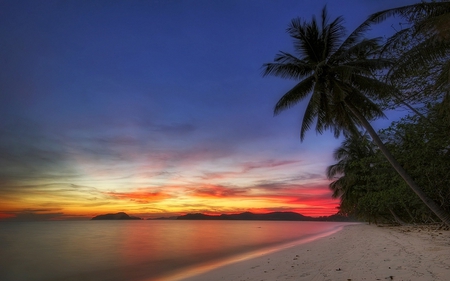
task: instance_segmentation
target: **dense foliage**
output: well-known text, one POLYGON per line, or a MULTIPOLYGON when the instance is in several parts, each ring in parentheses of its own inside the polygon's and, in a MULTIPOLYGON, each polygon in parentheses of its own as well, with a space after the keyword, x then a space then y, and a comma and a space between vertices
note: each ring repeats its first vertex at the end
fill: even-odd
MULTIPOLYGON (((329 167, 328 174, 330 179, 337 177, 329 186, 340 199, 340 214, 352 215, 364 220, 376 222, 419 223, 437 221, 436 217, 410 189, 381 154, 377 148, 366 141, 362 142, 357 138, 350 138, 345 140, 337 151, 344 150, 346 155, 335 153, 335 159, 339 162, 329 167), (329 173, 332 168, 341 163, 345 159, 345 169, 335 174, 329 173), (355 150, 364 151, 366 153, 355 153, 355 150)), ((380 132, 381 137, 392 153, 404 168, 424 190, 427 195, 447 212, 450 212, 450 125, 441 116, 438 104, 429 108, 429 113, 425 116, 412 115, 406 117, 380 132)))
MULTIPOLYGON (((365 30, 368 26, 382 21, 391 16, 397 16, 405 21, 404 27, 386 41, 382 56, 396 62, 385 74, 383 79, 397 88, 396 92, 379 100, 380 104, 383 108, 397 108, 404 105, 411 110, 411 114, 380 132, 381 138, 395 158, 428 197, 441 208, 448 218, 450 211, 450 92, 450 69, 450 3, 446 1, 423 3, 382 11, 371 15, 368 20, 361 25, 360 29, 365 30)), ((341 174, 341 178, 353 178, 358 179, 345 188, 349 192, 340 196, 340 212, 344 214, 352 214, 362 219, 377 222, 381 221, 410 222, 429 222, 437 219, 416 195, 410 192, 405 183, 383 158, 378 150, 374 149, 374 153, 352 160, 341 174)), ((329 185, 335 195, 335 182, 329 185)), ((352 138, 343 143, 341 148, 345 146, 352 138)))

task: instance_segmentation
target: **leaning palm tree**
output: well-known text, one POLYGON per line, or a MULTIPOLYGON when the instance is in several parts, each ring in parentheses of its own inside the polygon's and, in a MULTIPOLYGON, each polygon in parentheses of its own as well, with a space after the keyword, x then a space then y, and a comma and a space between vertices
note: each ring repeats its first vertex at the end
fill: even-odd
POLYGON ((320 23, 314 16, 311 22, 305 22, 298 18, 292 20, 287 31, 294 41, 295 55, 284 52, 280 52, 275 58, 274 62, 264 64, 264 76, 271 75, 293 79, 299 81, 293 88, 283 95, 276 105, 274 111, 275 115, 293 106, 301 101, 310 98, 304 113, 300 131, 300 138, 303 142, 306 131, 310 129, 314 122, 316 131, 321 134, 326 130, 332 130, 336 138, 342 133, 347 136, 351 134, 357 134, 359 128, 364 127, 390 163, 428 207, 445 223, 450 226, 450 216, 428 197, 417 185, 390 153, 368 121, 385 116, 382 111, 373 100, 388 94, 394 90, 390 85, 374 78, 374 73, 391 66, 392 62, 379 57, 380 39, 362 39, 363 29, 356 30, 345 39, 345 30, 342 16, 329 23, 326 7, 322 10, 320 23))

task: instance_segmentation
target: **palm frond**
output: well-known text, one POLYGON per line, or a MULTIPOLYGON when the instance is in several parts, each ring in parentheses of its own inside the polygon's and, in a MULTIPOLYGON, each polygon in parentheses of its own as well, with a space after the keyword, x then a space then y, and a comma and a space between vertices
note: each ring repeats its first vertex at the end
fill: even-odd
POLYGON ((311 62, 315 62, 319 61, 320 57, 319 53, 316 51, 321 49, 319 38, 319 32, 315 18, 314 17, 311 23, 301 22, 301 18, 297 18, 292 20, 287 30, 287 31, 294 40, 294 47, 299 56, 306 58, 311 62))
POLYGON ((362 25, 368 25, 377 24, 382 22, 391 17, 399 16, 405 18, 422 17, 425 12, 432 7, 428 7, 426 6, 435 3, 417 3, 419 4, 414 4, 385 10, 377 12, 369 16, 366 21, 364 21, 362 25))
POLYGON ((329 184, 329 187, 333 192, 331 196, 331 197, 335 199, 337 198, 341 198, 342 201, 342 197, 345 193, 345 189, 348 184, 347 185, 345 176, 329 184))
MULTIPOLYGON (((352 104, 368 121, 380 118, 386 118, 386 116, 378 105, 369 99, 362 93, 355 88, 348 96, 346 100, 346 104, 352 104)), ((354 122, 360 124, 358 120, 354 122)), ((356 116, 354 116, 354 119, 357 120, 356 116)))
POLYGON ((344 136, 349 137, 355 135, 357 135, 359 131, 360 123, 354 116, 349 113, 349 111, 344 102, 340 102, 333 106, 333 115, 337 117, 334 120, 333 128, 335 137, 339 137, 341 131, 344 133, 344 136))
POLYGON ((363 23, 350 34, 343 42, 336 53, 338 54, 343 51, 347 50, 349 48, 362 40, 364 34, 369 30, 370 30, 371 23, 363 23))
POLYGON ((321 95, 316 95, 318 98, 319 102, 317 111, 316 116, 316 126, 315 131, 320 134, 321 134, 326 130, 327 130, 331 127, 332 121, 333 123, 332 118, 330 115, 328 96, 325 94, 319 94, 321 95))
POLYGON ((371 58, 378 59, 380 53, 381 47, 381 37, 376 37, 378 38, 366 39, 362 40, 351 45, 346 48, 341 48, 330 57, 330 63, 338 65, 341 64, 346 63, 350 61, 361 60, 366 60, 371 58))
POLYGON ((283 95, 281 99, 276 103, 274 110, 274 115, 278 115, 280 112, 293 106, 307 97, 311 92, 313 88, 314 84, 314 77, 312 76, 305 79, 300 82, 294 87, 289 91, 283 95))
POLYGON ((312 73, 313 69, 311 65, 300 59, 288 53, 281 52, 275 56, 275 63, 269 63, 263 64, 263 76, 272 75, 277 76, 282 78, 295 79, 300 79, 303 77, 312 73))
POLYGON ((345 162, 341 161, 337 163, 329 166, 328 166, 326 170, 326 175, 329 180, 331 180, 335 178, 336 176, 343 175, 345 172, 345 162))
POLYGON ((418 34, 420 33, 425 34, 434 31, 436 26, 444 26, 448 31, 448 25, 450 9, 450 3, 447 1, 442 1, 440 2, 425 2, 384 10, 370 15, 367 20, 362 23, 357 29, 365 29, 369 26, 380 23, 389 18, 398 16, 407 20, 415 24, 408 29, 414 30, 412 34, 418 34))
POLYGON ((407 75, 414 73, 425 66, 429 66, 443 60, 445 61, 449 59, 450 53, 450 43, 424 41, 408 51, 402 55, 399 61, 390 71, 388 76, 392 81, 402 76, 407 75))
POLYGON ((375 78, 362 75, 354 75, 352 77, 353 87, 357 89, 357 91, 363 93, 369 97, 374 98, 372 99, 380 100, 398 93, 398 89, 391 84, 386 83, 375 78))
POLYGON ((306 108, 303 116, 302 121, 300 132, 300 140, 303 141, 305 136, 306 131, 308 131, 311 127, 311 126, 315 119, 318 112, 319 102, 320 104, 320 98, 318 94, 317 93, 319 86, 318 84, 315 84, 315 87, 314 92, 311 97, 306 108))
POLYGON ((410 27, 397 32, 386 40, 380 51, 380 55, 382 56, 386 54, 387 53, 398 52, 398 49, 406 42, 413 40, 410 27))
POLYGON ((446 96, 449 98, 450 88, 450 61, 447 61, 443 66, 441 69, 441 72, 437 79, 435 86, 435 89, 441 90, 447 92, 446 96))
POLYGON ((330 23, 328 25, 328 14, 325 6, 322 12, 322 24, 321 41, 323 41, 324 48, 323 46, 322 60, 329 58, 329 56, 335 52, 341 43, 341 39, 345 34, 345 29, 343 25, 343 17, 338 17, 330 23))

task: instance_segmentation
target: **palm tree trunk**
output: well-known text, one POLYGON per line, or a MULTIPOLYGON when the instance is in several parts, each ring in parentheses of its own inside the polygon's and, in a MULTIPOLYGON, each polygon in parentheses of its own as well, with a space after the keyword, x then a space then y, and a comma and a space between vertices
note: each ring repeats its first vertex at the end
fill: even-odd
POLYGON ((381 140, 371 125, 361 113, 349 102, 345 102, 345 103, 356 118, 360 121, 364 128, 368 131, 372 138, 386 158, 398 173, 425 204, 428 208, 448 226, 450 227, 450 214, 445 211, 426 195, 418 185, 414 181, 393 156, 381 140))
POLYGON ((403 201, 402 204, 401 204, 407 213, 410 219, 411 219, 411 223, 413 223, 414 224, 416 220, 414 216, 411 213, 409 209, 403 201))
POLYGON ((394 219, 398 224, 404 226, 402 225, 406 225, 405 222, 402 221, 398 216, 392 209, 393 208, 389 208, 390 213, 391 213, 394 218, 394 219))
POLYGON ((402 104, 419 116, 422 117, 426 117, 418 111, 409 104, 404 101, 399 97, 398 98, 397 94, 393 93, 392 95, 397 101, 398 102, 402 104))

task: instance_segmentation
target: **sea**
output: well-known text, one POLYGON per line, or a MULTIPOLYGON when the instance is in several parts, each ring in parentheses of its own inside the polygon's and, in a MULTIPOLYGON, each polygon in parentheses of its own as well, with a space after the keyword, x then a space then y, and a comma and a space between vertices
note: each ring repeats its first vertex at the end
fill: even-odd
POLYGON ((164 281, 181 280, 227 264, 244 260, 310 241, 336 232, 349 223, 331 222, 273 221, 231 221, 179 220, 134 220, 132 221, 62 221, 28 222, 0 222, 0 280, 7 281, 164 281))

